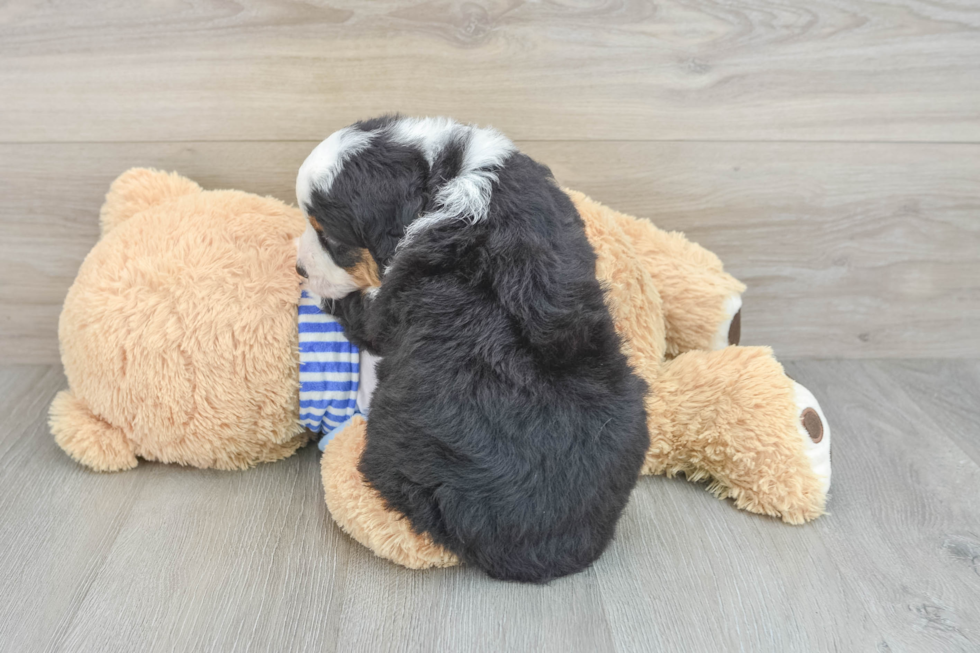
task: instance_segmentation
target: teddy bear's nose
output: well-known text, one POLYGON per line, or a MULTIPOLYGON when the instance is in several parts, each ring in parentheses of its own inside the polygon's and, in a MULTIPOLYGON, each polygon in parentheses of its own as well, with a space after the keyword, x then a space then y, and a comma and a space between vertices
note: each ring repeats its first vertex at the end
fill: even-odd
POLYGON ((299 263, 297 261, 296 268, 296 272, 302 277, 308 279, 308 274, 304 267, 299 263))

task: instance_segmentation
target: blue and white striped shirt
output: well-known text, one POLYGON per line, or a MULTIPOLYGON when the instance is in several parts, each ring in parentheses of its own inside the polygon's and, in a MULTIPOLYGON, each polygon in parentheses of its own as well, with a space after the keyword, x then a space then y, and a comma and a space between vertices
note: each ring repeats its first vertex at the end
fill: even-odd
POLYGON ((298 308, 300 403, 300 419, 303 426, 315 432, 328 433, 347 421, 359 411, 357 402, 360 377, 360 353, 358 348, 345 337, 343 330, 336 318, 320 310, 318 298, 303 290, 298 308))

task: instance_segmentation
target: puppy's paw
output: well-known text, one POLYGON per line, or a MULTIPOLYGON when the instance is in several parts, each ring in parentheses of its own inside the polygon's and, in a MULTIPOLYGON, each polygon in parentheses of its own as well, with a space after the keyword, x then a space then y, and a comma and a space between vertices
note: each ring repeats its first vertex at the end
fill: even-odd
POLYGON ((322 311, 337 318, 343 322, 351 319, 360 309, 360 293, 353 292, 339 298, 320 298, 320 307, 322 311))

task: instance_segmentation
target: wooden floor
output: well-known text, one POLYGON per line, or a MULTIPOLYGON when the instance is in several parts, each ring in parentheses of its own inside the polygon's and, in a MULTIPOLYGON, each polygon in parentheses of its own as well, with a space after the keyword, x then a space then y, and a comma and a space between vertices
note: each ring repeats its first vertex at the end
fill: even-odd
POLYGON ((542 587, 496 582, 471 569, 413 572, 380 560, 339 531, 324 505, 316 448, 309 447, 288 460, 240 473, 204 471, 148 463, 123 474, 100 475, 82 470, 56 447, 45 425, 47 403, 65 381, 58 367, 0 367, 0 649, 7 651, 512 651, 893 651, 980 651, 980 361, 811 361, 788 364, 787 371, 821 397, 834 431, 834 473, 830 514, 802 528, 744 513, 682 479, 644 478, 637 487, 610 549, 592 569, 542 587))
POLYGON ((970 0, 548 0, 308 0, 210 0, 146 2, 15 0, 0 3, 0 651, 608 651, 980 651, 980 3, 970 0), (111 180, 131 165, 177 170, 209 188, 236 188, 292 200, 296 169, 314 145, 340 126, 390 110, 412 115, 446 115, 499 128, 569 185, 619 209, 685 232, 720 255, 730 271, 747 283, 742 343, 772 345, 790 373, 816 393, 834 427, 834 474, 829 516, 797 528, 737 511, 683 480, 642 479, 608 553, 588 572, 540 588, 497 583, 467 569, 414 573, 379 561, 340 532, 325 511, 315 449, 246 473, 219 473, 148 464, 117 476, 87 473, 58 451, 45 423, 47 404, 65 382, 58 363, 57 320, 66 291, 98 235, 98 209, 111 180))

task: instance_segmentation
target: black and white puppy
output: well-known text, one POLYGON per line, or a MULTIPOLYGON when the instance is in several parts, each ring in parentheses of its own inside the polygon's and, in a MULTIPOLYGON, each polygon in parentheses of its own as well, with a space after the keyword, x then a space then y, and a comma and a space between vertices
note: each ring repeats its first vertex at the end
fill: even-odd
POLYGON ((546 168, 521 153, 500 133, 443 119, 414 119, 388 116, 354 124, 331 135, 310 154, 297 176, 297 198, 312 223, 300 241, 299 265, 309 287, 339 319, 352 342, 381 357, 360 471, 392 508, 406 515, 414 528, 496 578, 541 582, 585 569, 604 551, 636 480, 649 442, 644 407, 645 384, 630 370, 596 276, 596 260, 579 215, 546 168), (363 291, 380 276, 380 287, 363 291))

